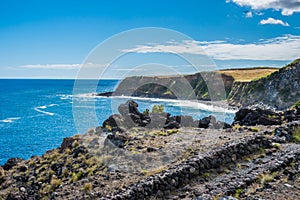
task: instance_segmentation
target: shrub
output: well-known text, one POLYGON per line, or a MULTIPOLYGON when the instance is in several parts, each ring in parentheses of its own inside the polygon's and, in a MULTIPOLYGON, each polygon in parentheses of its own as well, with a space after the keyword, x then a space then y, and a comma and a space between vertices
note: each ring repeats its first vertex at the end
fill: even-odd
POLYGON ((296 127, 298 128, 295 128, 293 135, 293 139, 296 143, 300 143, 300 126, 296 127))
POLYGON ((234 195, 235 198, 239 198, 240 195, 243 191, 243 189, 237 189, 234 195))
POLYGON ((204 179, 205 178, 209 178, 210 177, 210 173, 207 172, 203 174, 204 179))
POLYGON ((167 130, 167 134, 170 135, 176 133, 180 132, 179 131, 178 129, 170 129, 172 130, 167 130))
POLYGON ((112 131, 112 127, 109 125, 105 125, 105 127, 108 131, 112 131))
POLYGON ((61 180, 56 178, 57 177, 52 177, 52 180, 51 178, 50 184, 43 183, 41 188, 40 191, 41 194, 47 194, 52 192, 61 185, 62 181, 61 180))
POLYGON ((291 167, 295 167, 296 163, 295 162, 291 162, 290 165, 291 167))
POLYGON ((259 177, 259 179, 260 183, 264 185, 265 183, 270 182, 275 178, 270 174, 261 174, 259 177))
POLYGON ((299 100, 295 103, 294 107, 297 108, 295 107, 300 107, 300 100, 299 100))
POLYGON ((282 146, 278 143, 272 143, 272 146, 278 149, 282 148, 280 147, 282 146))
POLYGON ((87 168, 88 175, 91 176, 92 176, 97 169, 97 165, 95 165, 89 168, 87 168))
POLYGON ((82 189, 87 193, 91 191, 93 188, 92 184, 90 183, 85 183, 82 189))
POLYGON ((80 170, 77 174, 75 173, 72 174, 71 182, 75 182, 81 179, 83 174, 82 170, 81 172, 80 170))
POLYGON ((149 109, 145 109, 147 110, 143 111, 143 114, 149 114, 150 110, 149 112, 149 109))
POLYGON ((152 113, 163 113, 164 112, 164 108, 163 105, 154 105, 152 108, 152 113))
POLYGON ((61 185, 62 181, 61 180, 56 178, 52 178, 50 182, 50 184, 53 190, 54 189, 55 189, 61 185))
POLYGON ((50 185, 48 185, 44 183, 41 188, 40 191, 41 194, 47 194, 51 192, 52 190, 52 186, 50 185))
POLYGON ((258 132, 259 130, 259 129, 255 127, 252 127, 251 126, 250 131, 254 132, 258 132))
POLYGON ((167 168, 165 167, 160 167, 155 169, 154 169, 150 171, 146 170, 141 170, 141 173, 146 176, 151 176, 155 174, 157 174, 162 172, 167 168))
POLYGON ((76 140, 73 144, 74 149, 75 148, 80 146, 80 143, 77 141, 76 140))
POLYGON ((265 154, 266 152, 266 150, 262 147, 261 146, 258 150, 261 154, 265 154))

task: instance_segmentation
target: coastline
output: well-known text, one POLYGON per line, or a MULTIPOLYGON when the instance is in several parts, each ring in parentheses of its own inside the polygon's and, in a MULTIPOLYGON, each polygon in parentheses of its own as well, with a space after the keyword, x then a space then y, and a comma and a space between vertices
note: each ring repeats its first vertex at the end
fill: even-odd
MULTIPOLYGON (((211 110, 232 108, 231 104, 225 108, 224 104, 231 101, 220 101, 216 102, 204 101, 177 100, 172 97, 164 99, 160 96, 139 96, 129 97, 121 93, 107 92, 102 94, 94 94, 93 98, 97 97, 127 99, 131 99, 118 106, 118 111, 106 119, 101 126, 95 128, 82 135, 65 138, 60 147, 48 151, 41 156, 35 156, 27 160, 15 158, 9 159, 0 169, 0 198, 7 199, 20 197, 24 199, 32 198, 37 199, 43 198, 62 199, 75 195, 77 199, 150 199, 154 198, 163 199, 201 198, 208 199, 219 197, 233 196, 244 199, 252 195, 259 196, 258 191, 252 189, 254 183, 265 192, 265 183, 260 181, 260 176, 269 176, 275 179, 275 176, 267 171, 275 172, 280 178, 285 176, 284 171, 300 176, 298 172, 294 173, 295 167, 300 167, 300 108, 296 104, 290 109, 279 111, 271 109, 266 102, 255 104, 230 111, 235 113, 234 122, 230 124, 218 120, 215 116, 211 115, 195 119, 187 115, 172 115, 164 110, 163 106, 155 105, 151 110, 139 110, 138 105, 134 100, 147 100, 151 102, 172 101, 183 107, 204 105, 206 109, 211 110), (222 183, 222 181, 227 181, 231 188, 224 187, 220 190, 214 186, 222 183), (250 180, 241 182, 233 179, 237 175, 242 180, 250 180), (242 174, 244 169, 249 171, 249 175, 242 174), (201 185, 194 178, 201 180, 201 185), (265 164, 269 162, 273 165, 265 164)), ((242 85, 242 90, 247 90, 248 85, 266 82, 275 77, 281 76, 285 78, 287 72, 296 73, 300 65, 290 65, 269 76, 242 85)), ((294 187, 299 187, 298 179, 288 181, 294 187)), ((231 89, 240 92, 241 88, 233 88, 239 84, 234 83, 231 89)), ((293 190, 286 195, 295 195, 293 190)), ((232 101, 231 91, 227 91, 232 101)))
MULTIPOLYGON (((114 92, 103 92, 105 93, 100 93, 92 94, 92 96, 100 97, 115 98, 123 99, 142 100, 148 100, 151 102, 164 102, 162 101, 169 102, 188 102, 192 103, 197 104, 197 103, 220 108, 219 110, 225 109, 224 113, 226 110, 234 112, 238 110, 240 108, 239 107, 234 105, 230 105, 228 101, 227 103, 227 100, 215 101, 207 100, 209 99, 203 100, 199 99, 195 100, 191 99, 187 99, 167 98, 158 98, 154 96, 149 95, 148 97, 142 96, 127 96, 123 95, 119 96, 120 95, 114 95, 114 92)), ((214 111, 214 109, 208 109, 208 111, 214 111)), ((197 108, 197 106, 196 106, 193 108, 197 108)))
MULTIPOLYGON (((123 199, 157 198, 162 199, 176 196, 187 197, 186 193, 181 190, 191 183, 196 188, 201 187, 194 182, 195 177, 203 178, 205 184, 216 185, 219 176, 224 173, 230 177, 239 172, 241 164, 246 157, 252 158, 242 165, 251 165, 250 169, 259 169, 254 173, 262 174, 269 169, 269 165, 260 166, 257 159, 263 158, 267 161, 276 158, 280 161, 275 171, 292 170, 287 168, 291 160, 286 158, 293 158, 292 162, 299 163, 300 153, 300 146, 293 139, 296 130, 300 129, 300 109, 284 113, 286 119, 277 125, 247 125, 248 121, 244 115, 246 112, 254 117, 257 110, 240 109, 236 116, 234 126, 230 127, 220 127, 216 121, 211 117, 197 121, 197 127, 189 121, 180 121, 181 127, 174 126, 178 119, 163 113, 150 114, 152 120, 156 119, 157 125, 149 127, 143 127, 138 120, 134 120, 135 125, 131 123, 123 124, 115 123, 117 119, 129 111, 130 116, 138 115, 143 116, 137 109, 138 105, 130 101, 118 107, 121 115, 116 114, 104 122, 102 127, 95 128, 82 135, 78 135, 65 139, 59 148, 48 151, 42 156, 33 157, 29 160, 11 159, 0 169, 1 173, 0 197, 5 199, 20 196, 24 198, 63 198, 74 197, 73 191, 79 191, 74 195, 79 199, 112 199, 116 198, 123 199), (169 122, 167 127, 161 122, 164 117, 174 120, 169 122), (11 190, 10 183, 14 183, 15 190, 11 190), (294 150, 290 152, 289 146, 293 146, 294 150), (123 125, 130 126, 124 129, 123 125)), ((232 179, 230 183, 236 185, 232 191, 225 188, 220 192, 212 193, 204 190, 196 195, 210 198, 221 194, 234 195, 234 191, 241 187, 232 179)), ((253 183, 257 180, 257 175, 250 177, 253 183)), ((244 188, 250 187, 249 182, 242 183, 244 188)), ((196 197, 193 191, 188 197, 196 197)), ((263 113, 270 113, 273 111, 262 110, 263 113)), ((259 118, 256 123, 264 123, 259 118)), ((190 119, 181 115, 181 119, 190 119)), ((273 113, 274 115, 278 114, 281 119, 281 113, 273 113)), ((273 116, 268 119, 273 123, 273 116)), ((246 193, 239 194, 242 198, 246 193)))

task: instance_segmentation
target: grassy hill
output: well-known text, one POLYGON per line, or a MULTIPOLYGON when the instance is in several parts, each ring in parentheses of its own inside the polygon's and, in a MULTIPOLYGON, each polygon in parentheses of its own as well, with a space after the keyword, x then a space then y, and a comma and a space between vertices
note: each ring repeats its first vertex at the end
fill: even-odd
POLYGON ((249 68, 231 69, 219 70, 219 73, 227 75, 233 77, 235 81, 244 82, 249 82, 256 79, 263 77, 264 77, 279 70, 278 68, 258 67, 260 68, 249 68))

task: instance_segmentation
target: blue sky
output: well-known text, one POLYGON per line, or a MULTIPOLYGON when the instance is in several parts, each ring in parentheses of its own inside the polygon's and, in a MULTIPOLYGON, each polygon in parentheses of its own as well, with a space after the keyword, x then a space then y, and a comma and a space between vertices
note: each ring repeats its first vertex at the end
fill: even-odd
MULTIPOLYGON (((115 66, 126 69, 131 65, 144 64, 135 60, 143 61, 146 54, 168 53, 173 49, 179 52, 199 55, 199 49, 203 49, 215 62, 218 68, 229 68, 259 66, 281 66, 300 56, 300 0, 281 1, 241 0, 192 0, 172 1, 162 0, 128 1, 72 0, 32 1, 2 0, 0 6, 0 77, 58 78, 75 78, 81 65, 96 46, 108 38, 121 32, 136 28, 149 27, 160 27, 174 30, 182 33, 190 37, 192 41, 177 41, 171 44, 167 41, 163 44, 139 44, 126 51, 140 55, 130 59, 130 56, 118 62, 115 66)), ((181 67, 181 71, 189 74, 188 67, 183 63, 175 61, 168 64, 181 67)), ((111 78, 116 78, 112 73, 111 78)))

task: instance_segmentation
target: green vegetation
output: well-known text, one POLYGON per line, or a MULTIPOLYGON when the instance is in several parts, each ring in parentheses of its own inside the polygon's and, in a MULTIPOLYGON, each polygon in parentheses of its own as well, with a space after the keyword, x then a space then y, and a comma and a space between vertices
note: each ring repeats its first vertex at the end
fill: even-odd
POLYGON ((256 127, 250 127, 249 130, 253 132, 258 132, 260 130, 256 127))
POLYGON ((112 127, 109 125, 105 125, 105 127, 108 131, 112 131, 112 127))
POLYGON ((263 174, 259 175, 259 178, 258 179, 260 183, 264 185, 266 183, 271 182, 274 178, 271 174, 267 173, 268 174, 263 174))
POLYGON ((272 146, 278 149, 282 148, 280 147, 282 146, 278 143, 272 143, 272 146))
POLYGON ((149 135, 158 136, 167 136, 177 133, 181 132, 180 131, 179 129, 172 129, 168 130, 155 130, 150 132, 149 135))
POLYGON ((85 183, 82 189, 87 193, 92 191, 90 190, 94 189, 93 188, 92 184, 90 183, 85 183))
POLYGON ((43 183, 41 188, 40 191, 41 194, 47 194, 51 192, 52 190, 52 189, 51 185, 47 185, 46 183, 43 183))
POLYGON ((143 111, 143 114, 149 114, 150 113, 149 109, 145 109, 147 110, 143 111))
POLYGON ((293 62, 288 65, 289 66, 293 66, 299 63, 300 63, 300 58, 297 59, 293 61, 293 62))
POLYGON ((266 150, 262 147, 260 147, 259 150, 260 154, 265 154, 266 152, 266 150))
POLYGON ((290 165, 291 167, 295 167, 296 163, 295 162, 291 162, 290 165))
POLYGON ((152 176, 152 175, 160 173, 167 169, 167 167, 163 166, 165 167, 160 167, 156 169, 150 170, 151 171, 147 170, 141 170, 141 173, 146 176, 152 176))
POLYGON ((80 143, 77 141, 76 140, 73 144, 74 149, 75 148, 80 146, 80 143))
POLYGON ((164 95, 173 95, 172 90, 171 92, 168 88, 164 93, 164 95))
POLYGON ((207 172, 203 174, 204 179, 205 178, 209 178, 210 176, 210 174, 211 173, 207 172))
POLYGON ((164 111, 164 106, 162 105, 154 105, 152 108, 152 113, 163 113, 164 111))
POLYGON ((257 189, 261 188, 261 185, 259 183, 255 182, 251 184, 247 189, 245 193, 246 195, 250 195, 255 192, 257 191, 257 189))
POLYGON ((80 171, 76 174, 77 173, 72 173, 71 183, 72 182, 76 182, 82 178, 83 173, 84 172, 80 171))
POLYGON ((294 142, 299 143, 300 143, 300 126, 296 127, 298 128, 295 128, 293 135, 293 138, 294 142))
POLYGON ((276 115, 268 115, 268 118, 276 119, 277 118, 276 115))
POLYGON ((240 188, 236 190, 234 196, 235 198, 239 198, 240 195, 243 191, 243 189, 240 189, 240 188))
POLYGON ((94 167, 87 168, 87 170, 85 171, 87 171, 89 176, 92 176, 96 170, 97 169, 97 165, 92 166, 94 167))
POLYGON ((47 194, 54 191, 57 188, 61 185, 62 182, 63 181, 55 177, 52 177, 51 182, 50 180, 50 184, 44 183, 43 183, 41 188, 40 191, 41 194, 47 194))
POLYGON ((62 182, 63 181, 54 177, 53 176, 50 182, 50 184, 53 190, 60 186, 62 182))
POLYGON ((173 133, 178 133, 180 131, 177 129, 170 129, 172 130, 167 130, 168 135, 175 134, 173 133))
POLYGON ((300 100, 299 100, 295 103, 294 108, 299 107, 300 107, 300 100))

